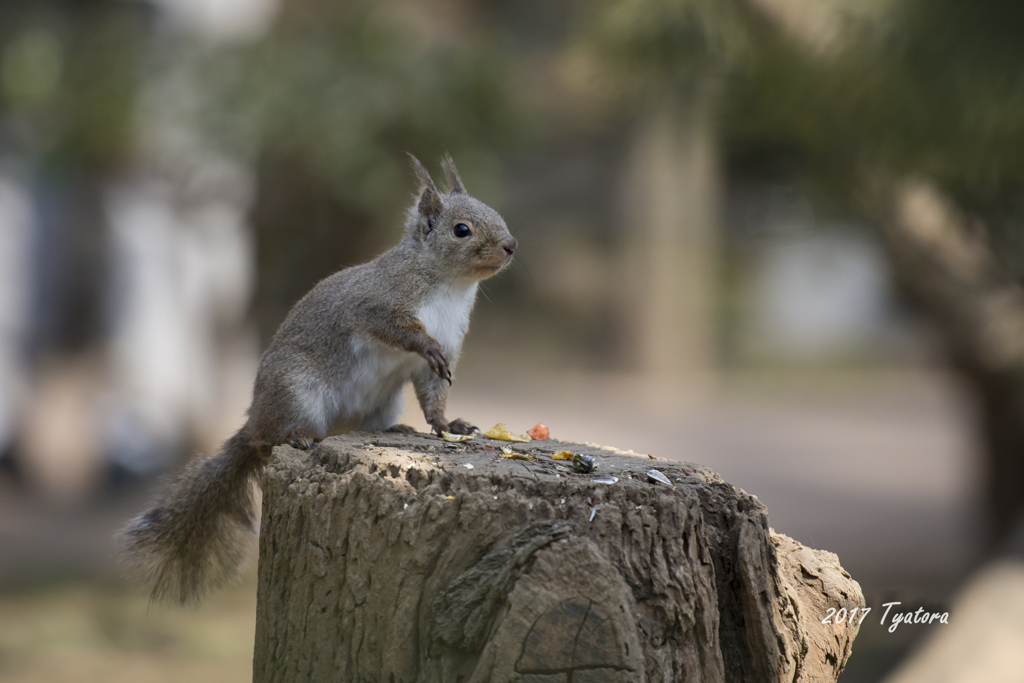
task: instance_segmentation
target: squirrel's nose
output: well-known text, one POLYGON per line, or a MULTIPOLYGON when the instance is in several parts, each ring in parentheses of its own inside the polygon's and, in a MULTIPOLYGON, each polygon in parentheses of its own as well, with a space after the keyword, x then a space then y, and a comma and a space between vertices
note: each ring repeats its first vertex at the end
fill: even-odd
POLYGON ((518 242, 514 237, 510 236, 501 243, 502 247, 508 256, 511 257, 516 249, 518 242))

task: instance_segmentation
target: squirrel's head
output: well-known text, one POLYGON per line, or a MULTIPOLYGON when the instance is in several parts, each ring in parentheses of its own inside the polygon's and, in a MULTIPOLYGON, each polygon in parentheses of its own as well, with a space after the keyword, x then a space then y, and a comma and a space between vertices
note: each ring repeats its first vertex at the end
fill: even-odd
POLYGON ((468 195, 451 158, 446 155, 441 161, 449 191, 443 193, 438 190, 426 169, 416 158, 410 155, 414 170, 420 182, 420 189, 415 204, 410 208, 407 223, 407 236, 421 246, 447 275, 478 280, 494 275, 511 263, 518 242, 509 232, 502 217, 494 210, 468 195))

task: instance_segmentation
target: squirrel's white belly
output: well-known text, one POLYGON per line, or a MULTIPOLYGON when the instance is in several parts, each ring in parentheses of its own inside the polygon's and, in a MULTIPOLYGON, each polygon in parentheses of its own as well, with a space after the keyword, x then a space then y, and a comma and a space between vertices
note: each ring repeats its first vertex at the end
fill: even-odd
POLYGON ((470 282, 457 282, 440 288, 426 298, 417 311, 418 318, 424 325, 428 333, 440 343, 448 355, 450 361, 454 362, 460 352, 464 336, 468 330, 469 321, 478 286, 476 281, 470 282))
MULTIPOLYGON (((353 429, 378 429, 390 426, 402 411, 402 387, 416 372, 426 368, 426 361, 416 354, 391 347, 368 335, 354 334, 350 339, 351 365, 330 385, 308 386, 301 392, 304 414, 315 437, 353 429)), ((430 295, 418 309, 417 315, 429 334, 441 343, 453 365, 461 349, 463 339, 468 329, 469 319, 477 288, 477 282, 466 285, 453 284, 430 295)))
MULTIPOLYGON (((389 417, 397 418, 402 408, 402 388, 420 365, 425 365, 425 361, 417 355, 390 347, 367 335, 355 334, 350 339, 353 362, 346 373, 338 377, 334 386, 325 392, 338 397, 337 408, 324 422, 325 432, 330 433, 352 429, 383 429, 378 423, 388 421, 389 417)), ((334 403, 328 399, 327 404, 334 403)))

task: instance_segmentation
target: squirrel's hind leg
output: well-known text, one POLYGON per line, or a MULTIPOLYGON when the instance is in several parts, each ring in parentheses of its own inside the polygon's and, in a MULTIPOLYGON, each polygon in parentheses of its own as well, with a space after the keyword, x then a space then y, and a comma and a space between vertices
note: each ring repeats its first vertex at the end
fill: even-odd
POLYGON ((274 445, 286 444, 300 450, 309 450, 320 440, 310 436, 302 429, 298 429, 291 432, 281 439, 274 445))
POLYGON ((343 403, 339 389, 323 382, 311 371, 301 368, 257 378, 253 399, 249 412, 249 423, 259 440, 273 446, 286 444, 301 450, 307 450, 327 436, 332 425, 336 423, 343 403))
POLYGON ((386 429, 385 431, 393 433, 413 434, 418 433, 416 429, 412 426, 400 423, 396 423, 386 429))
POLYGON ((404 409, 404 385, 399 385, 375 410, 362 421, 359 429, 367 431, 393 431, 405 433, 414 433, 414 429, 405 425, 396 424, 404 409), (404 432, 402 428, 409 430, 404 432))

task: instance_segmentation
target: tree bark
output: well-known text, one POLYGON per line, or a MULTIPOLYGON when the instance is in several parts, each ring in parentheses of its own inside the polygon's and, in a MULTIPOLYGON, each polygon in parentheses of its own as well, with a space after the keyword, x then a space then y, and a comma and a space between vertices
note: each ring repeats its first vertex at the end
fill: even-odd
POLYGON ((861 589, 830 553, 809 549, 769 529, 766 508, 704 467, 584 445, 546 441, 512 446, 520 459, 500 457, 502 444, 481 437, 457 446, 432 436, 356 433, 326 440, 309 453, 279 446, 265 474, 254 673, 255 683, 309 681, 576 683, 603 681, 693 682, 726 681, 836 681, 849 656, 857 625, 821 623, 828 607, 851 609, 864 605, 861 589), (562 449, 593 456, 599 468, 586 475, 549 456, 562 449), (671 484, 656 483, 646 473, 658 469, 671 484))

